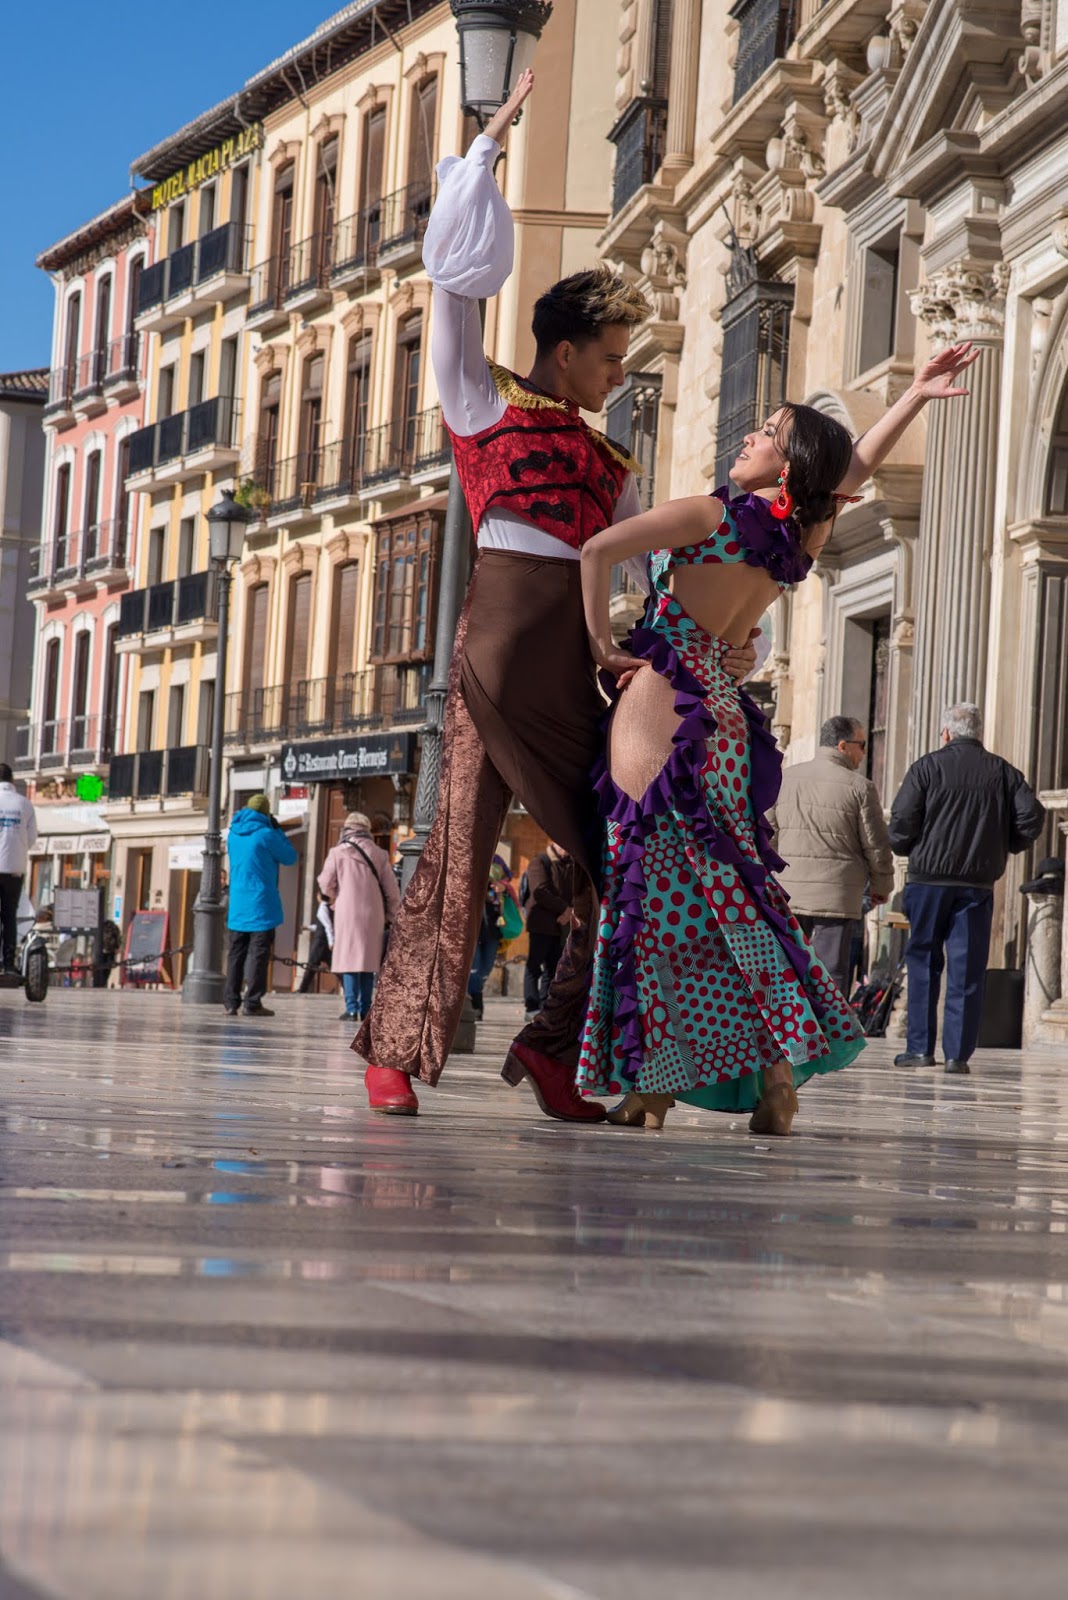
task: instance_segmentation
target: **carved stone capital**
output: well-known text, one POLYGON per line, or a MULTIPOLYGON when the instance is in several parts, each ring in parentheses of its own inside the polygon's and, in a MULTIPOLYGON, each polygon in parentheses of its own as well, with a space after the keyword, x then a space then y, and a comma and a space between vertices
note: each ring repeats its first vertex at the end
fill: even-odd
POLYGON ((1003 336, 1009 269, 1003 262, 987 267, 965 262, 957 262, 933 272, 925 284, 910 295, 913 313, 924 322, 936 338, 948 342, 974 338, 996 340, 1003 336))
POLYGON ((1063 256, 1068 257, 1068 209, 1063 209, 1053 220, 1050 227, 1051 239, 1056 250, 1063 256))
POLYGON ((825 111, 831 122, 842 122, 846 127, 848 139, 848 149, 851 154, 857 143, 861 124, 860 114, 852 101, 853 92, 863 80, 862 75, 837 58, 827 67, 822 86, 825 111))

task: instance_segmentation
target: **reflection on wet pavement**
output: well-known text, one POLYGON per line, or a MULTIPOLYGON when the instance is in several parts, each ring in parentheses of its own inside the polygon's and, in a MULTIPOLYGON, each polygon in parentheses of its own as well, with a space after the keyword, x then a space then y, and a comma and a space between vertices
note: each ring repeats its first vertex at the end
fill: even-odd
POLYGON ((372 1600, 647 1600, 948 1597, 1039 1600, 1063 1593, 1064 1428, 1068 1406, 1068 1083, 1056 1055, 985 1055, 967 1083, 892 1067, 893 1045, 878 1041, 853 1071, 806 1090, 797 1139, 754 1141, 741 1120, 677 1113, 659 1136, 551 1124, 496 1076, 517 1008, 491 1002, 475 1057, 458 1058, 418 1119, 372 1119, 363 1112, 357 1068, 327 1000, 280 1000, 275 1023, 240 1030, 168 996, 59 992, 40 1008, 0 995, 0 1593, 63 1600, 301 1600, 324 1585, 372 1600))

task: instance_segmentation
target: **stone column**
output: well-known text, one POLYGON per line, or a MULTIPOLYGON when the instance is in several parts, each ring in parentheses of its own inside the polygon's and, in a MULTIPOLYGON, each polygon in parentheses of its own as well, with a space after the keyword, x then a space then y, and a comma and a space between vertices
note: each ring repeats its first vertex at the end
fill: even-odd
POLYGON ((1023 1042, 1025 1046, 1049 1038, 1049 1033, 1043 1019, 1061 993, 1062 931, 1065 898, 1063 894, 1027 894, 1028 908, 1027 953, 1023 1023, 1023 1042))
POLYGON ((664 167, 686 169, 693 163, 702 11, 702 0, 673 0, 670 60, 670 82, 664 167))
POLYGON ((959 263, 937 271, 913 297, 913 310, 933 331, 936 347, 970 338, 980 347, 980 358, 963 378, 971 393, 966 400, 932 402, 929 412, 920 525, 913 720, 910 753, 912 760, 936 744, 942 707, 958 699, 984 703, 989 631, 990 570, 997 461, 996 455, 1007 269, 959 263))

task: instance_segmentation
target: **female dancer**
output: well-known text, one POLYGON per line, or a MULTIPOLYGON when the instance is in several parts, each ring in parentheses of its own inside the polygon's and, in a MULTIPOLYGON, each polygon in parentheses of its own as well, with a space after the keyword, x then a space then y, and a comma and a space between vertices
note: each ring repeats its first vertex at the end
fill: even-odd
POLYGON ((593 1096, 629 1091, 609 1121, 658 1129, 675 1099, 726 1111, 752 1110, 752 1132, 787 1135, 797 1109, 796 1088, 811 1076, 845 1067, 864 1046, 854 1015, 812 953, 773 874, 781 865, 762 814, 776 799, 783 763, 760 710, 721 670, 730 641, 742 641, 777 594, 804 579, 831 532, 839 490, 861 486, 928 400, 968 393, 952 380, 979 355, 966 344, 949 348, 922 367, 910 389, 855 446, 842 426, 809 406, 785 404, 747 438, 730 474, 737 489, 672 502, 606 529, 584 546, 581 559, 585 611, 594 657, 619 680, 597 792, 607 827, 607 847, 592 989, 577 1076, 580 1090, 593 1096), (608 621, 611 566, 648 552, 652 589, 643 624, 631 633, 628 652, 613 645, 608 621))

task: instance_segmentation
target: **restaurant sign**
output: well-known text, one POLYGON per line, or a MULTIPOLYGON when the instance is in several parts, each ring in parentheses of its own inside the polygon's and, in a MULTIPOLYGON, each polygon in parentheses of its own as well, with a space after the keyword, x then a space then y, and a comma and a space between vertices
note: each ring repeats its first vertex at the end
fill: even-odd
POLYGON ((227 139, 152 188, 152 210, 156 211, 184 197, 198 187, 263 145, 263 124, 257 122, 244 129, 237 135, 227 139))
POLYGON ((344 780, 353 781, 362 777, 412 772, 416 735, 408 733, 370 734, 359 737, 283 745, 281 753, 281 769, 284 782, 288 784, 306 784, 344 780))

